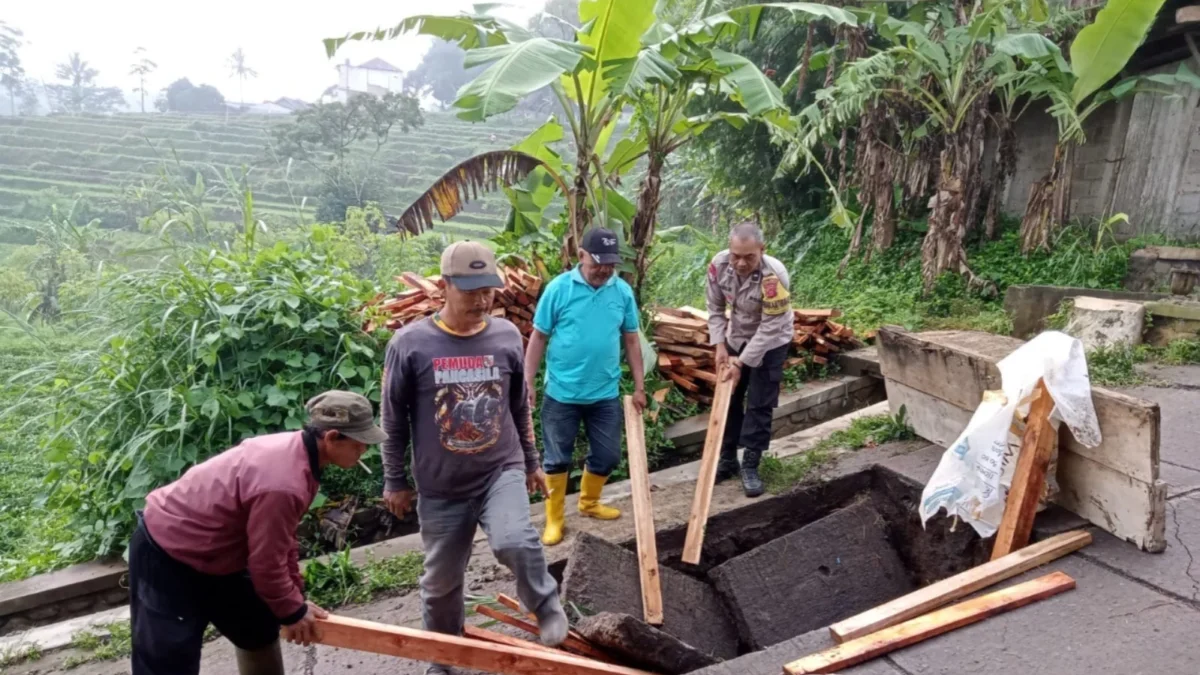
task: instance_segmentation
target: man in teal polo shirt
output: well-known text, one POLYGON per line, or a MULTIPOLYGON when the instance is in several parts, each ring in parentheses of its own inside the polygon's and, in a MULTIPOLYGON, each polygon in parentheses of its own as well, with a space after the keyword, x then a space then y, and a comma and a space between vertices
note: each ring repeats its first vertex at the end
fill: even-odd
POLYGON ((575 443, 581 421, 586 428, 589 445, 577 508, 585 516, 606 520, 620 518, 620 510, 600 504, 600 495, 606 480, 620 462, 620 439, 623 416, 619 397, 620 351, 622 341, 635 382, 634 404, 639 413, 646 405, 637 305, 630 285, 615 275, 615 266, 621 262, 616 234, 609 230, 595 227, 584 234, 578 267, 553 279, 539 299, 525 361, 526 388, 532 401, 537 371, 549 344, 545 388, 541 414, 544 451, 543 469, 547 475, 546 526, 541 540, 547 545, 556 545, 563 538, 564 504, 575 443))

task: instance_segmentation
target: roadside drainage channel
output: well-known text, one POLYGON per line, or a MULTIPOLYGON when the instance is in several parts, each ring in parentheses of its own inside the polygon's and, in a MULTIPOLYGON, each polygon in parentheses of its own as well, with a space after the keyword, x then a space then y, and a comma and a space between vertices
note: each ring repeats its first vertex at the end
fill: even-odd
POLYGON ((635 542, 613 544, 591 535, 579 535, 561 573, 563 600, 583 617, 579 630, 600 646, 627 659, 631 665, 671 674, 687 672, 757 652, 854 615, 988 560, 987 544, 966 527, 951 533, 948 521, 936 521, 922 529, 916 510, 922 485, 882 465, 799 487, 791 492, 714 515, 708 523, 700 566, 680 562, 686 526, 657 532, 664 617, 659 631, 641 625, 641 596, 635 542), (599 612, 622 614, 623 630, 606 629, 618 620, 599 612))
MULTIPOLYGON (((118 559, 109 561, 93 561, 20 581, 0 584, 0 637, 6 636, 123 606, 129 602, 125 581, 126 563, 118 559)), ((795 391, 781 395, 775 414, 772 435, 777 440, 859 410, 885 399, 882 381, 876 375, 878 366, 869 350, 858 350, 866 356, 855 357, 856 352, 843 353, 844 373, 824 380, 808 382, 795 391)), ((655 478, 677 472, 684 463, 698 459, 707 425, 708 413, 679 421, 666 430, 666 436, 677 445, 668 468, 654 474, 655 478)), ((416 525, 405 520, 392 528, 392 536, 374 538, 355 547, 354 552, 375 549, 385 556, 401 553, 388 550, 392 542, 415 538, 416 525)), ((375 529, 382 515, 361 511, 353 516, 364 520, 363 527, 375 529)), ((348 529, 353 534, 358 525, 351 522, 348 529)), ((615 491, 606 490, 606 499, 615 496, 615 491)))

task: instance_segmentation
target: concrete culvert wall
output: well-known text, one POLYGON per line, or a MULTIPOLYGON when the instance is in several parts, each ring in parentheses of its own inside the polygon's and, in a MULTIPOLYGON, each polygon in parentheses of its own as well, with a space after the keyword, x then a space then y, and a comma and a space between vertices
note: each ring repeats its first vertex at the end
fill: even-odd
MULTIPOLYGON (((922 486, 887 469, 878 467, 812 484, 710 518, 700 567, 679 562, 685 529, 677 528, 658 533, 665 619, 661 628, 642 624, 639 576, 634 543, 624 548, 584 534, 578 538, 563 575, 563 597, 584 618, 580 626, 600 646, 624 657, 633 665, 668 674, 712 669, 723 672, 745 660, 751 667, 754 654, 816 631, 932 582, 963 571, 987 559, 987 545, 968 527, 961 525, 951 533, 947 519, 937 519, 923 529, 916 511, 922 486)), ((770 675, 778 674, 781 662, 772 664, 770 675)))

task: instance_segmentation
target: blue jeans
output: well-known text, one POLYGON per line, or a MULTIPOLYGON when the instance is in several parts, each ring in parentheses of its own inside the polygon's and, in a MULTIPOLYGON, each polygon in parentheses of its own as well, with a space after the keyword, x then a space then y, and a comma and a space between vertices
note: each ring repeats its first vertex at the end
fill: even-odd
POLYGON ((463 586, 477 525, 482 526, 496 559, 516 576, 518 598, 541 620, 561 610, 556 582, 549 572, 538 533, 532 525, 529 514, 530 507, 524 470, 508 470, 501 473, 484 494, 472 499, 435 499, 420 495, 417 507, 425 558, 420 584, 423 622, 426 630, 455 635, 461 634, 465 618, 463 586))
POLYGON ((581 421, 585 424, 589 447, 586 463, 587 471, 594 475, 606 477, 616 468, 620 460, 621 427, 623 422, 623 412, 619 397, 588 404, 571 404, 559 402, 548 396, 544 396, 541 413, 544 454, 543 468, 547 474, 566 473, 572 468, 573 452, 581 421))

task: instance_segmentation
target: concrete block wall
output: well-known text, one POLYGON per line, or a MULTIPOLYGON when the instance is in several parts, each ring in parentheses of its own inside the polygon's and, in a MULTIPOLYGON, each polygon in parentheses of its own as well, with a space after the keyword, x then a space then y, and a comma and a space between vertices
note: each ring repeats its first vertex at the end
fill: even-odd
MULTIPOLYGON (((1091 116, 1086 125, 1087 143, 1076 147, 1072 180, 1071 207, 1072 217, 1102 219, 1114 213, 1127 213, 1131 222, 1115 227, 1116 236, 1123 238, 1156 232, 1181 241, 1200 241, 1200 108, 1200 90, 1181 85, 1172 97, 1147 93, 1104 106, 1091 116)), ((1051 166, 1057 133, 1057 122, 1042 109, 1030 108, 1017 123, 1018 153, 1017 169, 1004 206, 1008 213, 1019 216, 1024 212, 1032 184, 1043 177, 1051 166)), ((1179 64, 1171 64, 1151 70, 1146 74, 1174 72, 1179 64)))

